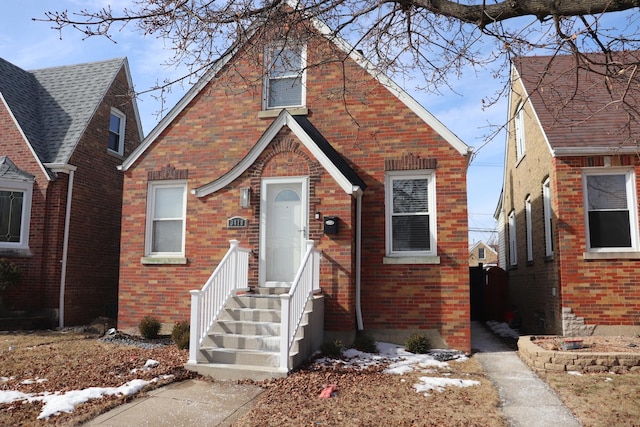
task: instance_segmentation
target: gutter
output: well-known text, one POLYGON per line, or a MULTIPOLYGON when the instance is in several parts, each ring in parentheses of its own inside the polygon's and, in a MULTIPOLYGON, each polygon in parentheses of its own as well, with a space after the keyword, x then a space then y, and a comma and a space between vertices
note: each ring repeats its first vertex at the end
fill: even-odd
POLYGON ((361 250, 362 208, 362 199, 363 191, 357 191, 356 193, 356 254, 355 252, 356 259, 356 263, 355 267, 356 271, 356 310, 357 328, 359 332, 364 330, 361 305, 361 250))
POLYGON ((45 164, 45 166, 54 172, 59 173, 64 173, 68 174, 67 200, 66 203, 63 242, 63 250, 61 264, 61 271, 59 297, 59 312, 58 316, 59 320, 59 328, 64 328, 64 308, 66 281, 66 276, 68 252, 71 206, 73 191, 74 173, 78 167, 66 164, 45 164))

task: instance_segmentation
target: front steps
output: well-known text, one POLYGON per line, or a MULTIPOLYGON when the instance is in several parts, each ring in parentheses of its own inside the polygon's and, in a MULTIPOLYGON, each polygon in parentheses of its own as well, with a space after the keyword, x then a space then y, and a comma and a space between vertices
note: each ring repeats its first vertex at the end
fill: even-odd
MULTIPOLYGON (((279 295, 288 291, 288 288, 258 288, 252 293, 237 295, 229 299, 219 318, 211 329, 200 350, 197 364, 187 364, 187 369, 222 380, 252 379, 258 381, 269 378, 286 377, 289 372, 280 367, 280 332, 281 300, 279 295)), ((323 317, 323 296, 315 296, 308 301, 302 322, 289 355, 289 367, 297 367, 322 345, 323 317)))

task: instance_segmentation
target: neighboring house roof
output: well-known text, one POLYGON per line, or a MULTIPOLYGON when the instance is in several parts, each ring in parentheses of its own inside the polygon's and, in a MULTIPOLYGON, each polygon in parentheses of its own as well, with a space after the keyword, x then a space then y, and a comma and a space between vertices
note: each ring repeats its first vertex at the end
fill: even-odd
MULTIPOLYGON (((385 75, 345 40, 338 36, 325 24, 316 18, 309 18, 316 29, 325 37, 332 42, 363 68, 434 130, 448 143, 462 155, 470 155, 473 149, 462 141, 448 128, 414 99, 403 89, 385 75)), ((234 46, 212 65, 210 69, 183 97, 154 128, 137 148, 123 163, 119 168, 125 171, 133 165, 136 161, 173 121, 179 114, 200 92, 231 59, 241 46, 234 46)), ((293 2, 289 2, 292 7, 297 7, 293 2)))
POLYGON ((33 175, 26 172, 18 168, 8 157, 4 156, 0 156, 0 178, 15 181, 20 181, 33 182, 35 177, 33 175))
MULTIPOLYGON (((516 75, 515 80, 520 80, 524 86, 525 92, 522 96, 529 99, 546 137, 553 156, 608 154, 624 152, 636 152, 640 128, 638 124, 628 118, 628 112, 619 101, 623 96, 634 108, 637 103, 637 89, 629 90, 632 85, 636 89, 640 83, 640 77, 631 70, 619 71, 626 78, 619 80, 613 79, 605 81, 603 74, 604 66, 605 60, 604 54, 586 54, 585 58, 592 62, 589 66, 597 72, 588 72, 583 64, 576 68, 576 55, 542 56, 528 56, 518 57, 513 60, 516 75)), ((613 54, 612 68, 629 62, 637 64, 640 60, 640 52, 621 52, 613 54)))
MULTIPOLYGON (((26 71, 0 58, 0 94, 24 135, 30 147, 41 164, 67 164, 94 114, 120 70, 124 66, 131 88, 132 84, 126 58, 118 58, 104 61, 48 68, 26 71)), ((142 138, 142 130, 135 102, 137 130, 142 138)))
POLYGON ((496 255, 498 254, 497 252, 492 246, 485 243, 481 241, 480 241, 476 243, 469 249, 469 251, 470 253, 475 251, 476 249, 480 247, 485 247, 483 248, 487 249, 492 252, 496 255))
POLYGON ((331 175, 347 194, 357 194, 366 188, 366 184, 311 123, 306 117, 293 116, 286 110, 282 110, 278 116, 267 129, 250 151, 242 160, 228 172, 217 179, 191 191, 198 197, 203 197, 223 188, 241 175, 247 168, 251 166, 281 129, 286 126, 290 129, 331 175))

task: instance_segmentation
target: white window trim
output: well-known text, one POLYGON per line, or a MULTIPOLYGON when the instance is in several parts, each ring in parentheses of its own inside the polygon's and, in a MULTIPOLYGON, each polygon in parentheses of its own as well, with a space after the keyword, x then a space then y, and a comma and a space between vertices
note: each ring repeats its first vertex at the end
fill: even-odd
MULTIPOLYGON (((118 150, 113 150, 108 147, 108 151, 112 153, 118 154, 120 156, 124 155, 125 138, 126 122, 126 115, 118 109, 112 107, 110 114, 116 116, 120 119, 119 137, 119 143, 118 150)), ((110 125, 108 131, 110 135, 111 132, 110 125)))
POLYGON ((0 190, 5 191, 19 191, 23 193, 23 200, 21 224, 20 237, 20 242, 0 242, 0 249, 23 250, 29 250, 29 244, 30 223, 31 215, 32 196, 33 188, 33 182, 6 180, 0 180, 0 190))
POLYGON ((187 185, 186 181, 180 180, 168 180, 164 181, 153 181, 148 183, 145 242, 145 257, 154 258, 183 258, 185 254, 186 216, 187 192, 187 185), (156 189, 161 188, 166 188, 168 187, 181 187, 183 190, 183 199, 182 224, 182 234, 181 251, 177 252, 152 252, 153 226, 153 220, 156 189))
POLYGON ((532 223, 532 212, 531 197, 527 196, 525 200, 525 213, 526 223, 527 257, 527 261, 529 262, 533 261, 533 243, 532 228, 533 230, 532 223))
MULTIPOLYGON (((385 176, 385 216, 386 256, 393 258, 407 258, 407 263, 423 263, 418 260, 422 257, 437 257, 437 239, 436 182, 434 170, 411 170, 409 171, 388 171, 385 176), (430 250, 426 251, 392 251, 392 205, 393 188, 392 181, 397 178, 424 179, 428 179, 428 198, 430 241, 430 250)), ((433 263, 439 263, 439 259, 435 258, 424 262, 433 263)), ((392 261, 385 261, 385 263, 396 263, 392 261)))
POLYGON ((516 217, 515 212, 513 209, 509 214, 508 219, 509 257, 509 262, 510 266, 517 266, 517 247, 516 224, 516 217))
MULTIPOLYGON (((273 53, 274 52, 282 51, 284 49, 293 49, 298 47, 294 45, 285 45, 279 44, 265 47, 264 62, 263 66, 265 71, 264 75, 263 86, 262 107, 263 111, 272 110, 279 110, 291 108, 301 108, 306 106, 306 85, 307 51, 307 47, 305 43, 300 46, 301 52, 301 71, 295 75, 300 75, 301 87, 301 102, 297 105, 290 105, 273 107, 269 107, 270 79, 270 64, 273 53)), ((293 75, 287 76, 288 78, 294 76, 293 75)))
POLYGON ((640 251, 638 232, 638 207, 636 195, 636 190, 635 173, 633 168, 619 167, 609 167, 605 168, 582 168, 583 200, 586 248, 587 252, 596 253, 611 253, 636 252, 640 251), (600 175, 619 175, 624 173, 625 177, 629 215, 631 242, 631 246, 627 248, 612 247, 598 248, 591 248, 589 229, 587 176, 600 175))
POLYGON ((525 156, 526 152, 525 130, 524 127, 525 123, 524 110, 524 104, 522 101, 517 105, 514 121, 515 132, 516 152, 516 162, 518 162, 525 156))
POLYGON ((553 236, 552 223, 553 213, 551 199, 551 194, 550 179, 546 178, 542 185, 543 201, 544 227, 545 237, 545 256, 550 257, 554 255, 553 242, 553 236))

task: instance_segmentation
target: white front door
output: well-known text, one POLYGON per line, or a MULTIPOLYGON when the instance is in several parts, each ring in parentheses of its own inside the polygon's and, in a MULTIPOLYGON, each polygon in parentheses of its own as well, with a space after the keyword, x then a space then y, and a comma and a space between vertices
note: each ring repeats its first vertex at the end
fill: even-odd
POLYGON ((270 178, 262 180, 261 199, 261 221, 260 282, 265 286, 290 286, 300 266, 308 226, 307 219, 307 178, 297 178, 270 178))

